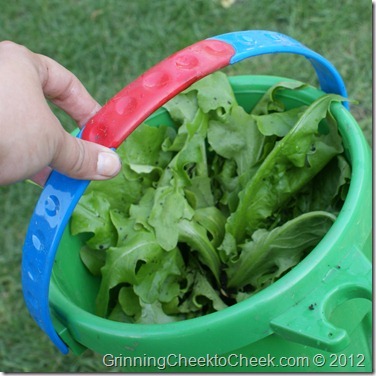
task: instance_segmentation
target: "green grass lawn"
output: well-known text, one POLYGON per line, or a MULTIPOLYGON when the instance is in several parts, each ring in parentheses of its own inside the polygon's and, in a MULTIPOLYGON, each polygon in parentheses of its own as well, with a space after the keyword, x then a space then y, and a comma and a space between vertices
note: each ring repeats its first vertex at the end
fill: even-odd
MULTIPOLYGON (((8 39, 25 45, 34 51, 47 55, 58 61, 76 74, 99 102, 103 103, 148 68, 174 52, 204 38, 232 31, 252 29, 268 29, 288 34, 327 58, 337 67, 347 86, 349 97, 357 101, 350 109, 371 145, 372 137, 372 4, 370 0, 343 0, 339 2, 322 0, 237 0, 228 8, 217 0, 0 0, 0 40, 8 39)), ((22 245, 30 217, 40 191, 37 187, 22 182, 0 189, 0 371, 13 372, 86 372, 106 371, 101 356, 88 351, 79 357, 73 355, 63 356, 53 346, 32 320, 25 307, 21 291, 20 272, 22 245)), ((317 85, 312 67, 304 58, 290 55, 258 57, 226 69, 228 74, 268 74, 294 78, 317 85)), ((63 112, 53 108, 68 131, 76 126, 63 112)))

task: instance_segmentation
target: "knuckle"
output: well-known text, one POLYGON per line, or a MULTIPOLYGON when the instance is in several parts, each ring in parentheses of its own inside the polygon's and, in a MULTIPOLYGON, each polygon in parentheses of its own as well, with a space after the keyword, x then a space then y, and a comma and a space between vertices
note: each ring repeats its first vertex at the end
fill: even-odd
POLYGON ((2 51, 5 53, 25 53, 29 51, 25 46, 18 44, 12 41, 6 40, 4 40, 0 42, 0 51, 2 51))
POLYGON ((65 174, 75 178, 81 178, 88 175, 90 172, 90 161, 89 154, 86 149, 84 144, 80 140, 69 135, 68 137, 73 137, 68 140, 64 137, 61 142, 59 147, 55 149, 55 155, 50 166, 65 174))
POLYGON ((74 139, 75 146, 73 147, 77 150, 73 153, 76 157, 77 158, 72 158, 71 163, 70 170, 72 173, 76 173, 78 174, 84 172, 86 168, 86 159, 87 155, 86 150, 83 143, 78 140, 79 139, 74 139))

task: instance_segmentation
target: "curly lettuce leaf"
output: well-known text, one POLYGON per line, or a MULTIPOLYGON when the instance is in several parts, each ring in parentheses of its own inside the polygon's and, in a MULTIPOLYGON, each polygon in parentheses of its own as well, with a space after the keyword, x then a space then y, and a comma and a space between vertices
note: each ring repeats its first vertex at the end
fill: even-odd
POLYGON ((191 292, 188 296, 180 306, 179 311, 183 313, 201 312, 203 308, 209 311, 205 312, 208 313, 221 310, 227 307, 217 290, 213 288, 213 287, 204 274, 198 270, 194 274, 194 280, 192 286, 191 292))
POLYGON ((217 154, 227 159, 232 159, 236 162, 237 168, 237 176, 241 175, 245 173, 259 161, 262 151, 263 141, 264 137, 258 129, 255 121, 251 115, 245 112, 242 107, 238 106, 232 108, 231 112, 225 121, 215 120, 210 121, 207 135, 210 146, 217 154))
POLYGON ((130 169, 138 174, 149 173, 156 169, 161 173, 171 160, 172 154, 170 151, 162 150, 161 145, 166 142, 166 139, 173 139, 176 133, 173 128, 164 126, 156 127, 150 127, 143 123, 129 136, 121 146, 123 163, 129 165, 130 169))
POLYGON ((111 206, 105 194, 101 192, 91 192, 83 196, 72 217, 71 228, 72 235, 75 235, 83 233, 89 233, 93 235, 87 240, 86 244, 92 248, 98 250, 104 250, 116 244, 117 238, 116 228, 114 227, 110 217, 109 211, 111 206))
POLYGON ((195 117, 192 122, 191 122, 186 125, 187 131, 187 136, 181 149, 172 159, 168 166, 173 173, 173 177, 175 180, 175 184, 182 186, 189 186, 191 183, 191 178, 195 176, 208 176, 206 138, 208 122, 208 117, 200 110, 198 110, 195 117))
POLYGON ((96 300, 97 314, 104 317, 107 315, 110 296, 110 290, 122 283, 137 284, 138 280, 137 276, 137 272, 142 264, 156 262, 165 252, 160 246, 152 232, 138 230, 128 235, 127 240, 123 246, 117 247, 112 247, 107 250, 107 255, 105 265, 101 268, 102 276, 99 292, 96 300))
POLYGON ((199 107, 204 113, 208 114, 212 111, 211 117, 225 117, 233 106, 238 104, 237 102, 231 86, 227 77, 223 72, 217 72, 205 77, 192 85, 182 93, 182 96, 196 92, 197 102, 199 107))
POLYGON ((308 85, 297 81, 285 81, 283 82, 279 82, 274 85, 267 90, 252 110, 252 115, 266 115, 277 112, 285 112, 285 106, 281 100, 278 97, 279 92, 286 89, 291 90, 297 90, 302 89, 308 85))
POLYGON ((161 247, 167 251, 174 249, 177 245, 179 237, 179 222, 183 219, 191 219, 193 215, 193 209, 190 207, 181 190, 177 188, 169 186, 158 188, 155 193, 154 202, 149 215, 148 222, 153 228, 155 232, 156 238, 161 247))

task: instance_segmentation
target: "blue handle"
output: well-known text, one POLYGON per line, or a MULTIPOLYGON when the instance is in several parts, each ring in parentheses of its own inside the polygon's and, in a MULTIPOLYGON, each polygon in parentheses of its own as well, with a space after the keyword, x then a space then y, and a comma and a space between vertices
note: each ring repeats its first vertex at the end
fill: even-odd
MULTIPOLYGON (((235 50, 235 53, 231 59, 229 64, 233 64, 250 57, 266 54, 289 53, 301 55, 307 58, 313 66, 317 74, 321 89, 328 93, 335 93, 347 98, 347 93, 345 85, 342 78, 334 66, 327 60, 319 54, 313 51, 294 39, 290 37, 280 33, 268 31, 252 30, 241 32, 233 32, 217 36, 211 39, 220 40, 231 44, 235 50)), ((348 109, 349 107, 348 102, 343 105, 348 109)))
MULTIPOLYGON (((52 321, 49 306, 49 287, 51 275, 56 253, 63 233, 76 205, 90 182, 72 179, 53 170, 42 192, 31 219, 23 248, 22 271, 22 283, 25 302, 32 316, 40 327, 63 354, 68 353, 68 348, 55 331, 52 321)), ((345 86, 342 79, 332 64, 318 54, 291 38, 279 33, 267 31, 244 31, 220 35, 210 39, 222 41, 231 45, 235 52, 229 63, 234 64, 246 58, 263 54, 291 53, 305 56, 312 64, 317 74, 322 91, 334 93, 347 97, 345 86)), ((347 101, 344 106, 348 107, 347 101)))
POLYGON ((40 196, 30 222, 23 249, 22 268, 22 283, 25 302, 31 315, 43 331, 45 331, 52 341, 59 349, 64 354, 68 353, 68 348, 57 334, 52 323, 49 307, 49 286, 55 257, 62 235, 74 209, 88 185, 89 181, 78 180, 67 177, 53 170, 40 196))

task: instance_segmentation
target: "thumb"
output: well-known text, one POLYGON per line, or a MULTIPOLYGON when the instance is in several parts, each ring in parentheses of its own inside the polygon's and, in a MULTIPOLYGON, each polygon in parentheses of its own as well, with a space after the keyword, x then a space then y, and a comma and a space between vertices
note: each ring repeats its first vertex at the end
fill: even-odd
POLYGON ((73 136, 66 132, 62 132, 63 135, 61 139, 60 144, 50 165, 50 166, 63 174, 76 179, 91 180, 103 180, 111 178, 117 175, 121 168, 121 163, 120 159, 116 153, 110 149, 92 142, 82 140, 73 136))

